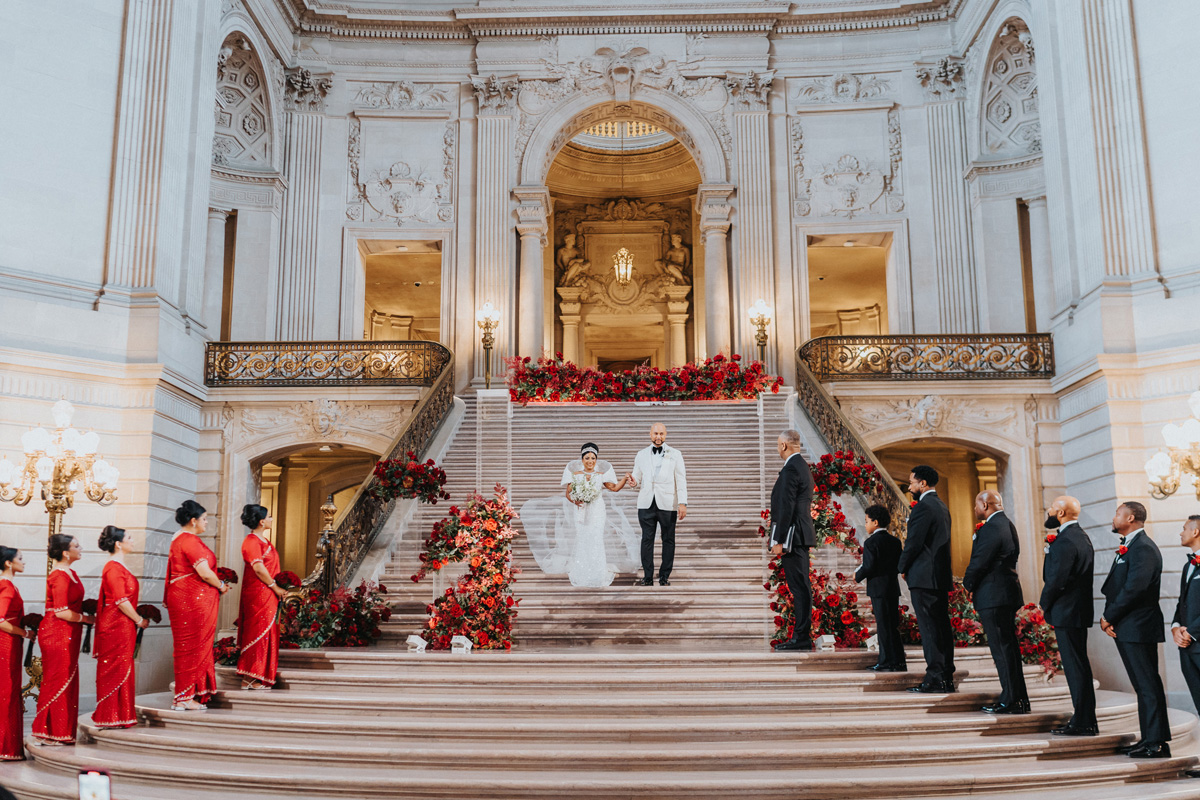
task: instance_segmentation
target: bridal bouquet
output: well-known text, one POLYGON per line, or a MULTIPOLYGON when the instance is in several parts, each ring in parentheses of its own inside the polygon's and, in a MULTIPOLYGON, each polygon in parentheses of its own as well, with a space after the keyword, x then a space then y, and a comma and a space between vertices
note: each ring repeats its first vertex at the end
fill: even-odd
POLYGON ((570 494, 572 499, 584 504, 589 504, 598 498, 600 493, 598 488, 585 476, 581 475, 576 475, 572 480, 570 484, 570 494))

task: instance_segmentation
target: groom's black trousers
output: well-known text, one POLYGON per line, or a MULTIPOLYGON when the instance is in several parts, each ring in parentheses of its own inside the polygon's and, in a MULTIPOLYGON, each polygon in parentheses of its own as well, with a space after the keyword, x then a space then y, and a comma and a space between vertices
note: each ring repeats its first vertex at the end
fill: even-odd
POLYGON ((811 642, 812 596, 809 549, 801 546, 791 552, 783 553, 780 557, 784 572, 786 583, 792 596, 795 615, 795 627, 793 639, 802 642, 811 642))
POLYGON ((677 519, 677 510, 664 511, 658 508, 656 500, 652 500, 651 507, 644 509, 638 509, 638 519, 642 530, 641 549, 641 558, 644 575, 647 579, 654 579, 654 545, 657 528, 661 528, 662 548, 662 558, 659 571, 659 580, 665 579, 671 574, 675 547, 675 531, 677 519))

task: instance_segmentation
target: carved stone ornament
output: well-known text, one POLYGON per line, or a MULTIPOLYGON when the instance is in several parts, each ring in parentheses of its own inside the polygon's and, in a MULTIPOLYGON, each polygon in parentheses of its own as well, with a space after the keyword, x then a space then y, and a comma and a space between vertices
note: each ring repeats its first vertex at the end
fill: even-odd
POLYGON ((391 83, 374 83, 360 89, 354 96, 353 103, 358 106, 367 108, 401 110, 418 110, 447 107, 450 103, 453 95, 450 89, 427 84, 418 84, 405 80, 401 80, 391 83))
POLYGON ((332 73, 315 74, 303 66, 286 70, 284 85, 284 97, 285 107, 289 110, 296 111, 319 112, 324 110, 326 97, 332 86, 332 73))
POLYGON ((987 73, 982 98, 981 152, 987 156, 1005 159, 1040 153, 1042 149, 1037 78, 1032 39, 1029 32, 1019 20, 1012 20, 1002 28, 989 52, 986 64, 987 73))
POLYGON ((845 73, 839 73, 834 75, 804 80, 794 84, 793 96, 799 103, 850 103, 878 98, 893 90, 890 82, 873 74, 860 75, 845 73))
POLYGON ((855 423, 870 429, 881 429, 902 426, 910 429, 915 433, 929 436, 961 433, 965 427, 1011 434, 1018 421, 1017 409, 988 407, 975 400, 950 398, 930 394, 923 397, 898 400, 871 401, 863 400, 843 401, 843 410, 855 423))
POLYGON ((366 217, 372 222, 393 221, 399 227, 411 222, 428 223, 435 221, 447 222, 453 219, 453 188, 455 177, 457 127, 453 121, 447 122, 443 136, 442 158, 439 164, 398 161, 385 168, 376 170, 364 179, 361 173, 361 120, 351 115, 348 142, 348 169, 351 182, 346 215, 347 220, 358 221, 366 217))
POLYGON ((960 60, 945 56, 933 65, 918 65, 915 74, 927 97, 931 99, 946 99, 956 94, 963 86, 964 71, 960 60))
POLYGON ((789 143, 793 200, 791 213, 796 217, 814 215, 851 218, 864 214, 900 213, 905 207, 901 184, 902 146, 898 111, 893 107, 887 115, 889 158, 887 171, 867 160, 852 154, 843 154, 836 162, 819 166, 811 174, 807 166, 803 125, 800 116, 789 120, 789 143))
POLYGON ((651 311, 655 304, 668 301, 668 288, 678 295, 678 282, 664 266, 662 261, 656 261, 652 274, 639 275, 636 271, 628 284, 619 283, 611 269, 605 269, 598 275, 593 272, 591 262, 579 260, 564 278, 570 279, 569 283, 564 282, 563 287, 580 289, 579 301, 586 304, 595 304, 614 314, 631 314, 651 311))
POLYGON ((486 77, 477 75, 470 76, 475 92, 480 112, 506 113, 513 110, 519 86, 518 76, 512 75, 499 77, 494 74, 486 77))
POLYGON ((228 38, 218 53, 217 64, 217 80, 214 111, 214 133, 211 162, 218 167, 235 167, 253 170, 269 169, 272 161, 272 129, 263 68, 247 39, 234 35, 228 38))
POLYGON ((222 427, 227 448, 236 448, 258 437, 273 435, 290 429, 298 439, 336 441, 363 435, 378 436, 378 431, 398 429, 410 414, 409 408, 383 407, 348 403, 330 399, 294 402, 288 406, 265 409, 259 408, 243 408, 237 411, 227 406, 222 409, 222 427))
POLYGON ((726 73, 725 84, 735 107, 747 110, 765 110, 767 105, 774 78, 775 72, 771 71, 763 73, 748 72, 744 73, 726 73))
POLYGON ((651 202, 634 199, 619 198, 596 204, 556 209, 555 215, 556 229, 556 240, 566 243, 568 235, 576 238, 576 242, 582 242, 583 235, 580 229, 581 224, 588 221, 623 222, 650 220, 661 220, 667 223, 668 233, 663 245, 663 252, 670 248, 670 237, 687 235, 692 224, 690 210, 683 206, 659 202, 651 202))

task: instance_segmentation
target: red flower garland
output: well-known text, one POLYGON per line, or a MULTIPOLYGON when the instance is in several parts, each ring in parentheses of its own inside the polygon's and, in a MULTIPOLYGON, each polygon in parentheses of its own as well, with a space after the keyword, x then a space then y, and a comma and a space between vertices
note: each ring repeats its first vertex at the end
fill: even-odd
POLYGON ((529 357, 508 359, 508 384, 512 401, 524 404, 532 402, 604 402, 666 400, 708 400, 753 399, 763 392, 777 393, 783 382, 782 377, 767 375, 762 362, 756 361, 742 367, 740 355, 725 356, 720 354, 703 362, 665 370, 643 366, 618 373, 600 371, 594 368, 582 368, 564 360, 560 352, 553 358, 540 358, 535 362, 529 357))
POLYGON ((407 498, 415 498, 422 502, 434 505, 440 499, 449 499, 450 495, 443 488, 447 479, 445 471, 439 468, 433 459, 428 459, 423 463, 419 463, 414 452, 408 451, 405 458, 382 460, 375 465, 373 473, 375 480, 370 489, 373 495, 384 500, 390 500, 398 497, 407 498))

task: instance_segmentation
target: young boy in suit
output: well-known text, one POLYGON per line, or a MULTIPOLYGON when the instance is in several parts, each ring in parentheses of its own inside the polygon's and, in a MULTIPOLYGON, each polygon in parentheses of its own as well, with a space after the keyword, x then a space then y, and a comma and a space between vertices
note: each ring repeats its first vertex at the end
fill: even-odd
POLYGON ((878 672, 903 672, 907 670, 905 654, 899 631, 900 617, 899 607, 900 591, 898 576, 898 565, 902 550, 901 542, 887 531, 892 517, 883 505, 873 505, 865 510, 866 522, 865 529, 868 536, 863 545, 863 562, 854 575, 857 582, 866 581, 867 593, 871 600, 879 646, 878 663, 867 669, 878 672))

